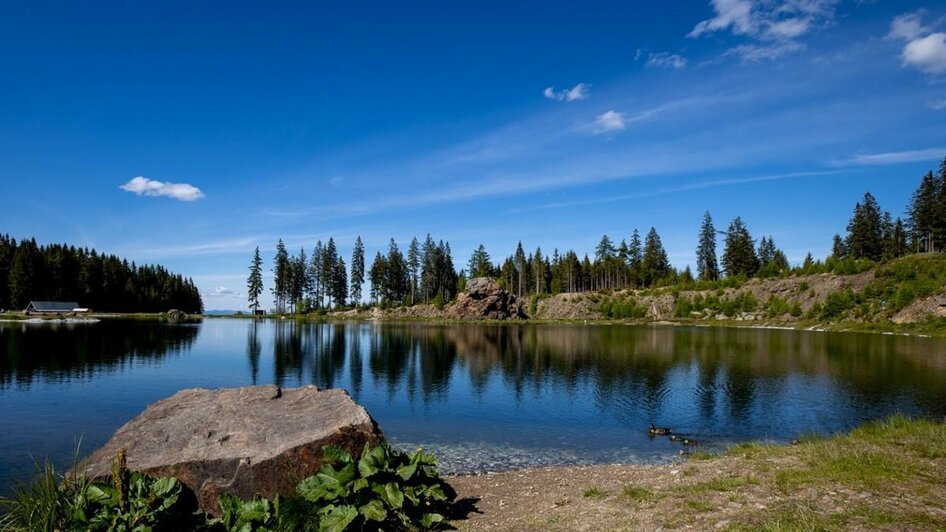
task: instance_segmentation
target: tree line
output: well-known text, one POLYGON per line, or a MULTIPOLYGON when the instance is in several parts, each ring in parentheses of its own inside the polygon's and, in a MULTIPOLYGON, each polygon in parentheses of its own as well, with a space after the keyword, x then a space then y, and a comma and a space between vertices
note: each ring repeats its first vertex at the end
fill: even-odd
MULTIPOLYGON (((362 287, 367 279, 370 287, 369 298, 372 303, 387 306, 421 303, 441 304, 455 297, 461 280, 455 270, 449 242, 436 241, 428 234, 422 245, 415 236, 410 243, 405 257, 394 239, 390 240, 387 253, 378 252, 367 271, 364 245, 359 235, 353 247, 350 268, 339 254, 333 236, 324 244, 319 239, 309 256, 303 247, 297 254, 289 254, 282 239, 278 240, 272 268, 273 278, 272 292, 276 313, 305 312, 361 305, 362 301, 362 287)), ((263 279, 263 261, 258 246, 251 261, 247 283, 248 308, 259 311, 260 297, 264 293, 263 279)))
POLYGON ((113 255, 100 254, 97 250, 58 244, 41 246, 33 239, 17 241, 4 233, 0 238, 0 309, 24 309, 32 300, 73 301, 84 307, 106 312, 159 312, 176 309, 191 313, 201 313, 203 305, 199 291, 191 279, 173 273, 158 265, 137 265, 113 255))
MULTIPOLYGON (((273 269, 275 284, 273 291, 277 311, 315 309, 361 304, 361 287, 367 276, 370 286, 370 299, 374 304, 393 305, 449 301, 462 289, 467 278, 491 277, 520 297, 552 295, 561 293, 642 288, 826 272, 851 273, 864 267, 863 261, 886 261, 916 252, 946 251, 946 158, 937 175, 930 171, 922 178, 907 207, 905 220, 882 209, 870 191, 857 203, 844 235, 834 234, 832 253, 822 262, 808 253, 801 265, 793 267, 770 235, 756 240, 741 217, 734 218, 724 230, 717 230, 710 212, 704 213, 698 234, 695 275, 687 265, 682 271, 672 266, 657 230, 652 226, 643 238, 637 229, 618 243, 604 234, 591 255, 555 249, 548 255, 539 247, 528 253, 520 241, 513 253, 496 263, 482 243, 472 252, 464 270, 455 271, 448 242, 436 242, 428 235, 422 246, 414 237, 405 256, 392 238, 386 254, 378 252, 366 273, 363 245, 359 236, 353 251, 351 279, 346 278, 345 262, 337 255, 332 238, 325 246, 317 242, 308 267, 304 248, 298 255, 288 256, 280 239, 273 269), (717 252, 717 242, 722 241, 722 254, 717 252)), ((262 262, 257 248, 248 283, 250 308, 258 308, 262 289, 262 262)))

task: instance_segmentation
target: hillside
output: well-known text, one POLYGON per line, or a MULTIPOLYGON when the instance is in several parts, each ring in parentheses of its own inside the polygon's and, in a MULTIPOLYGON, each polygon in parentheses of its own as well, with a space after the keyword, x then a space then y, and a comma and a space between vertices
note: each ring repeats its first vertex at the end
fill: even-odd
POLYGON ((547 320, 575 319, 586 320, 604 319, 746 321, 782 323, 817 322, 826 323, 845 322, 871 324, 911 324, 946 318, 946 256, 939 254, 921 254, 901 258, 857 274, 848 275, 826 274, 763 279, 751 279, 738 286, 696 290, 678 286, 644 290, 628 290, 606 293, 559 294, 539 300, 532 318, 547 320))

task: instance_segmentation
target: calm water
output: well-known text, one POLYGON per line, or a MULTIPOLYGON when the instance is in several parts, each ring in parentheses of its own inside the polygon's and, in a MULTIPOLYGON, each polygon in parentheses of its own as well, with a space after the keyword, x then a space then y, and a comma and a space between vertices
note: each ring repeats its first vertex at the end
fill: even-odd
POLYGON ((30 474, 33 456, 68 465, 77 440, 86 453, 100 446, 120 426, 153 402, 188 387, 223 387, 273 383, 288 387, 310 384, 345 388, 367 409, 394 443, 407 448, 423 446, 438 454, 446 470, 465 472, 548 464, 663 461, 677 459, 677 446, 663 438, 649 439, 645 429, 651 421, 693 436, 713 448, 748 439, 789 440, 807 432, 834 432, 897 412, 936 417, 946 416, 946 341, 937 339, 799 331, 604 325, 547 325, 299 324, 285 321, 207 320, 196 326, 127 321, 66 325, 0 323, 0 491, 14 478, 30 474))

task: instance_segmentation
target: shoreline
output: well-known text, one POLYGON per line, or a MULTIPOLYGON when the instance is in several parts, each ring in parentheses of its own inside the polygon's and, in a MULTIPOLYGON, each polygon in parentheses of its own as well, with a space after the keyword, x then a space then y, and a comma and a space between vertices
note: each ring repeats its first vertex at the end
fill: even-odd
POLYGON ((553 466, 474 475, 452 475, 445 478, 456 489, 460 506, 471 510, 450 522, 460 530, 653 530, 663 528, 684 528, 738 530, 777 529, 865 530, 886 529, 940 530, 946 527, 946 481, 923 471, 938 471, 946 467, 946 423, 897 417, 865 424, 848 433, 824 438, 808 438, 795 445, 740 444, 715 455, 698 453, 673 464, 553 466))

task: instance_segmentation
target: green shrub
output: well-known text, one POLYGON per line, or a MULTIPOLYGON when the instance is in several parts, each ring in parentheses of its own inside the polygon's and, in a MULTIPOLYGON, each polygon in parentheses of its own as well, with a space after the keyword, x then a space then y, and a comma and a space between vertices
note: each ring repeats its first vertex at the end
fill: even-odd
POLYGON ((857 295, 849 288, 835 291, 828 294, 824 303, 820 316, 822 320, 830 321, 841 318, 849 311, 855 308, 859 302, 857 295))
POLYGON ((803 312, 803 311, 799 303, 795 302, 792 306, 790 310, 790 315, 793 317, 797 318, 802 316, 803 312))
POLYGON ((786 300, 778 296, 772 295, 766 303, 765 312, 766 317, 771 318, 775 318, 790 313, 792 309, 786 300))

